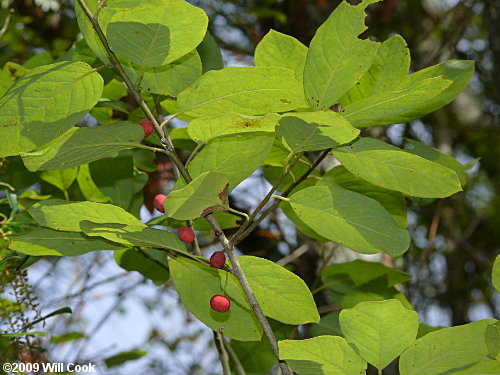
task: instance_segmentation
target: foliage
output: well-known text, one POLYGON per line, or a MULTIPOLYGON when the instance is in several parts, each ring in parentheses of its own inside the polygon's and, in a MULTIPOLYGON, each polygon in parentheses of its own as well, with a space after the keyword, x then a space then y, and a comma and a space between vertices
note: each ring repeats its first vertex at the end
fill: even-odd
MULTIPOLYGON (((343 1, 315 33, 308 48, 285 33, 270 32, 257 47, 254 67, 220 67, 220 51, 207 32, 207 14, 182 0, 127 1, 109 0, 104 8, 95 0, 76 1, 75 9, 83 40, 76 42, 69 52, 56 61, 25 64, 15 75, 2 79, 3 95, 0 99, 0 156, 4 165, 16 172, 3 175, 5 197, 2 206, 3 273, 10 272, 10 257, 18 261, 17 268, 46 256, 76 256, 99 250, 114 251, 116 263, 127 271, 137 271, 160 286, 171 278, 183 305, 215 333, 225 373, 229 362, 226 351, 245 352, 253 344, 252 355, 232 360, 233 364, 264 375, 276 364, 286 374, 319 374, 363 374, 370 363, 380 372, 398 357, 400 375, 463 374, 500 370, 498 359, 498 323, 493 318, 440 330, 418 337, 419 320, 410 303, 395 286, 409 281, 410 275, 376 263, 358 261, 322 268, 323 288, 342 311, 331 318, 336 327, 307 339, 296 339, 290 326, 325 323, 329 316, 321 318, 310 285, 288 269, 264 258, 235 255, 235 248, 269 212, 263 206, 282 205, 284 213, 298 229, 321 244, 331 241, 360 254, 383 254, 391 259, 400 257, 411 247, 406 217, 407 202, 448 197, 463 190, 467 166, 431 147, 409 139, 412 148, 403 149, 362 133, 363 128, 414 121, 450 103, 466 86, 475 70, 472 61, 452 60, 409 74, 409 51, 403 38, 397 35, 381 43, 359 37, 365 30, 365 8, 379 0, 365 0, 355 6, 343 1), (151 166, 144 155, 166 155, 176 167, 180 177, 164 202, 166 231, 140 221, 142 194, 151 166), (231 261, 222 270, 211 268, 200 252, 198 241, 186 246, 171 230, 205 217, 216 237, 231 261), (277 176, 266 176, 273 187, 250 216, 231 206, 229 194, 260 167, 277 167, 277 176), (124 105, 125 89, 155 127, 157 134, 144 139, 138 120, 144 116, 124 105), (219 293, 231 299, 231 309, 226 314, 210 310, 209 299, 219 293), (176 117, 188 122, 181 147, 171 126, 176 117), (232 212, 242 220, 228 220, 235 229, 227 238, 220 211, 232 212), (317 164, 331 154, 341 165, 322 173, 317 164), (40 180, 51 187, 27 195, 21 191, 40 180), (82 120, 89 112, 100 124, 90 127, 82 120), (256 369, 253 356, 267 358, 256 369), (182 148, 190 156, 182 160, 182 148)), ((105 362, 109 368, 147 354, 137 349, 108 358, 105 362)), ((25 335, 19 326, 2 336, 25 335)), ((493 271, 493 286, 498 287, 498 260, 493 271)))

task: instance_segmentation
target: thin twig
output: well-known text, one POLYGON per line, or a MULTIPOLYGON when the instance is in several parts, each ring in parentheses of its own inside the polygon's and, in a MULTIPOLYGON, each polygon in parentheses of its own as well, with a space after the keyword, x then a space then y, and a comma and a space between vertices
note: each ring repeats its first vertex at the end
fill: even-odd
POLYGON ((11 18, 14 12, 14 9, 10 9, 10 10, 6 18, 3 26, 1 30, 0 31, 0 40, 1 40, 3 36, 6 32, 8 28, 9 24, 11 20, 11 18))
POLYGON ((218 352, 224 375, 231 375, 231 371, 230 369, 228 356, 224 344, 225 341, 221 332, 217 331, 213 331, 214 339, 215 344, 218 352))
POLYGON ((197 152, 206 144, 204 143, 199 143, 195 148, 190 154, 185 164, 187 169, 188 165, 189 167, 189 164, 192 160, 197 154, 197 152))
POLYGON ((155 147, 148 146, 140 143, 128 142, 122 142, 120 143, 115 143, 113 144, 119 146, 132 147, 139 148, 155 152, 158 152, 168 155, 170 154, 164 149, 159 148, 155 147))
POLYGON ((100 12, 105 4, 106 4, 107 0, 101 0, 98 5, 95 11, 94 15, 94 19, 97 20, 100 12))
POLYGON ((168 123, 182 113, 180 112, 177 113, 170 116, 159 125, 162 127, 162 128, 166 126, 168 123))
POLYGON ((78 2, 91 23, 97 35, 104 47, 114 66, 124 81, 129 91, 144 112, 146 116, 153 124, 158 134, 162 139, 162 143, 169 151, 173 151, 173 148, 169 148, 172 142, 168 142, 169 140, 168 134, 164 133, 151 111, 137 90, 114 53, 110 48, 107 40, 99 24, 98 19, 92 12, 87 5, 84 0, 78 0, 78 2))
POLYGON ((434 249, 434 242, 437 232, 440 220, 441 213, 442 211, 443 199, 440 199, 437 205, 431 224, 429 231, 428 241, 428 245, 422 256, 422 260, 420 266, 420 271, 426 265, 434 249))
MULTIPOLYGON (((193 249, 192 249, 194 254, 200 256, 202 255, 197 237, 195 235, 193 243, 193 249)), ((190 228, 193 228, 193 224, 194 225, 192 220, 188 220, 188 224, 190 228)))
POLYGON ((0 181, 0 186, 4 186, 8 188, 12 191, 14 192, 15 190, 15 188, 11 185, 7 183, 1 182, 0 181))
POLYGON ((245 275, 234 252, 234 247, 229 242, 213 215, 214 214, 210 214, 205 217, 210 223, 214 229, 215 233, 219 234, 219 240, 228 255, 229 258, 233 267, 234 274, 240 283, 245 294, 265 334, 278 361, 280 362, 280 367, 284 375, 292 375, 286 363, 280 361, 278 347, 277 341, 270 325, 260 307, 245 275))
MULTIPOLYGON (((103 280, 101 280, 90 285, 84 287, 77 292, 72 294, 65 295, 62 300, 66 300, 74 298, 80 296, 84 293, 88 292, 93 289, 101 285, 111 282, 129 275, 129 272, 122 272, 124 273, 117 274, 103 280)), ((60 302, 59 298, 57 301, 52 301, 50 302, 56 304, 54 303, 60 302)))
MULTIPOLYGON (((233 243, 236 244, 245 238, 272 212, 277 209, 281 201, 277 199, 273 204, 260 215, 252 224, 248 226, 244 232, 240 234, 238 238, 233 243)), ((321 162, 327 156, 330 151, 329 148, 322 153, 311 167, 297 180, 288 187, 280 196, 284 198, 288 196, 300 183, 304 181, 321 162)))
MULTIPOLYGON (((191 253, 185 253, 165 248, 155 247, 149 247, 147 248, 152 248, 167 253, 170 257, 175 258, 181 257, 186 258, 204 265, 208 265, 211 263, 208 259, 190 254, 191 253)), ((222 269, 225 271, 230 273, 234 275, 233 269, 229 266, 230 265, 225 264, 222 269)))
POLYGON ((284 266, 292 262, 297 259, 309 250, 309 246, 305 244, 304 244, 298 248, 290 254, 277 261, 276 264, 281 265, 279 266, 284 266))
POLYGON ((228 354, 234 366, 234 370, 236 371, 237 375, 246 375, 246 372, 241 363, 238 357, 231 346, 227 341, 227 340, 223 338, 223 343, 228 354))
POLYGON ((250 225, 257 215, 263 208, 272 197, 274 193, 279 187, 288 174, 296 163, 301 159, 302 153, 299 153, 292 162, 288 165, 272 187, 266 196, 257 207, 250 216, 248 220, 243 224, 231 238, 230 243, 233 245, 238 242, 239 238, 250 225))

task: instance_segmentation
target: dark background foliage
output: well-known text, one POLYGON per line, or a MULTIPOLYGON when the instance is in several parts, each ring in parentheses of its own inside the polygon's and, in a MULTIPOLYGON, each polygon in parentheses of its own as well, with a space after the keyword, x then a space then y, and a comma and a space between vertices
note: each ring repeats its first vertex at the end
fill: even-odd
MULTIPOLYGON (((500 2, 493 0, 386 0, 368 8, 366 37, 384 40, 397 32, 407 40, 412 56, 412 70, 419 70, 451 58, 476 60, 476 73, 466 91, 448 106, 413 123, 364 129, 365 133, 401 146, 404 137, 416 138, 454 156, 465 165, 479 157, 479 162, 470 171, 465 191, 446 199, 416 202, 409 209, 411 234, 413 239, 410 251, 405 254, 402 265, 405 270, 415 275, 405 292, 419 314, 428 319, 433 307, 439 307, 438 313, 444 315, 451 326, 466 323, 475 317, 499 316, 500 302, 490 284, 491 266, 500 244, 500 2)), ((224 52, 225 61, 250 65, 254 47, 271 28, 289 34, 308 45, 317 28, 341 1, 335 0, 244 0, 228 1, 218 0, 198 1, 190 1, 207 12, 211 20, 209 28, 224 52)), ((20 64, 45 50, 54 58, 63 55, 79 35, 71 1, 51 0, 0 1, 4 5, 11 4, 13 14, 8 28, 0 41, 0 67, 10 60, 20 64)), ((274 259, 279 257, 280 244, 287 240, 270 220, 255 230, 240 247, 241 251, 274 259)), ((311 284, 316 277, 318 254, 309 252, 295 261, 296 271, 311 284)), ((4 7, 0 12, 0 28, 9 11, 4 7)), ((309 242, 299 235, 295 248, 309 242)), ((235 205, 245 209, 245 203, 235 199, 235 205)), ((385 262, 390 265, 394 260, 385 258, 385 262)), ((9 67, 14 74, 15 67, 9 67)))

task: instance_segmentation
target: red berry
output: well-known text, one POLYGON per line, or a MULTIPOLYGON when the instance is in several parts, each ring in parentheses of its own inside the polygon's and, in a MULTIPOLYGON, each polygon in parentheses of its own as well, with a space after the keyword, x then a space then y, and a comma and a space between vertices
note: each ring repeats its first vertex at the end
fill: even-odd
POLYGON ((226 259, 225 254, 219 251, 217 251, 213 253, 210 258, 210 265, 211 267, 220 269, 224 267, 226 259))
POLYGON ((165 212, 164 207, 164 202, 167 197, 163 194, 159 194, 155 196, 154 201, 154 206, 159 212, 163 213, 165 212))
POLYGON ((191 228, 186 226, 183 226, 178 229, 178 236, 180 240, 186 243, 190 243, 194 241, 195 237, 195 233, 194 232, 191 228))
POLYGON ((142 127, 144 131, 144 136, 145 138, 149 136, 152 132, 154 127, 153 126, 152 122, 149 120, 144 120, 140 122, 140 124, 142 127))
POLYGON ((228 311, 230 308, 230 300, 226 297, 222 295, 216 295, 211 298, 210 303, 211 308, 216 311, 223 313, 228 311))

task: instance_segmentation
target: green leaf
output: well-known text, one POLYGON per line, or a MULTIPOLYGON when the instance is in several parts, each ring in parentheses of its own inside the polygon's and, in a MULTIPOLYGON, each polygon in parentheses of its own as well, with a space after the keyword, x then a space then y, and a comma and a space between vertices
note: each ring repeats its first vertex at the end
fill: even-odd
POLYGON ((363 302, 350 309, 342 310, 339 318, 342 331, 347 341, 354 346, 361 357, 380 370, 385 368, 409 346, 415 341, 419 325, 417 313, 406 308, 398 300, 386 300, 388 301, 363 302))
POLYGON ((355 251, 368 254, 383 252, 393 256, 398 256, 404 253, 409 247, 410 239, 407 231, 399 227, 379 202, 360 194, 332 186, 314 186, 298 191, 289 198, 292 207, 301 220, 322 236, 330 240, 335 241, 350 248, 355 251))
POLYGON ((104 203, 109 202, 109 198, 103 194, 95 184, 90 174, 89 165, 85 164, 79 167, 78 171, 77 180, 80 190, 86 199, 90 201, 104 203))
MULTIPOLYGON (((267 337, 263 336, 261 341, 246 342, 234 340, 231 340, 230 344, 241 363, 247 375, 258 375, 267 374, 278 362, 268 341, 267 337)), ((286 339, 291 335, 293 327, 270 320, 269 322, 277 340, 286 339)))
POLYGON ((500 372, 500 365, 497 361, 489 360, 483 360, 461 370, 449 372, 446 374, 455 375, 498 375, 500 372))
POLYGON ((395 35, 382 43, 373 62, 368 70, 360 80, 359 83, 349 90, 340 101, 344 108, 351 103, 366 97, 397 89, 401 82, 406 79, 410 65, 410 53, 405 41, 400 35, 395 35))
POLYGON ((89 238, 77 232, 66 232, 43 228, 36 228, 36 229, 18 236, 14 236, 9 246, 10 249, 26 255, 37 256, 76 256, 95 251, 106 250, 118 250, 124 247, 102 239, 89 238))
POLYGON ((33 201, 41 201, 49 199, 53 196, 49 195, 40 195, 37 191, 33 189, 28 189, 30 190, 25 190, 20 194, 17 195, 18 204, 20 209, 25 210, 32 206, 35 202, 33 201))
POLYGON ((228 200, 228 179, 222 173, 211 173, 207 172, 200 175, 186 186, 180 189, 172 191, 164 203, 166 216, 180 220, 189 220, 204 216, 211 212, 224 210, 229 205, 228 200))
POLYGON ((105 228, 96 235, 112 241, 125 244, 130 245, 128 241, 121 239, 116 232, 122 233, 127 232, 134 232, 143 230, 146 226, 135 217, 121 208, 110 204, 105 204, 87 201, 81 202, 70 202, 58 200, 47 200, 47 201, 36 203, 27 212, 42 226, 57 230, 67 231, 82 232, 88 235, 95 235, 95 226, 105 228))
POLYGON ((379 263, 357 260, 352 262, 337 264, 333 264, 325 268, 322 273, 323 286, 329 288, 332 301, 341 308, 351 308, 364 301, 381 301, 389 299, 398 299, 407 309, 412 309, 411 305, 404 295, 396 290, 394 285, 408 281, 411 277, 411 275, 385 266, 379 263))
POLYGON ((204 143, 214 138, 224 135, 243 133, 262 132, 274 132, 279 120, 281 116, 274 113, 262 116, 256 116, 242 115, 231 112, 214 117, 204 118, 196 118, 189 122, 187 129, 189 136, 195 141, 199 143, 204 143))
MULTIPOLYGON (((81 61, 86 63, 92 66, 98 66, 102 63, 99 59, 89 46, 86 40, 82 38, 74 42, 68 51, 62 56, 57 59, 56 62, 65 61, 81 61)), ((78 8, 77 9, 77 17, 79 12, 78 8)), ((76 7, 79 7, 79 5, 75 4, 76 7)))
POLYGON ((297 214, 290 204, 290 203, 284 201, 280 203, 280 208, 287 217, 295 226, 297 230, 298 230, 307 236, 318 241, 322 243, 330 241, 328 239, 318 234, 314 229, 310 227, 306 224, 304 222, 297 214))
POLYGON ((304 74, 304 87, 306 96, 311 106, 317 110, 324 110, 337 103, 341 97, 359 81, 370 67, 377 53, 380 44, 367 40, 361 40, 356 37, 366 30, 364 23, 365 14, 364 10, 370 4, 380 0, 365 0, 357 6, 352 6, 346 2, 341 3, 317 31, 310 44, 304 74))
POLYGON ((500 293, 500 255, 498 255, 495 260, 493 265, 492 274, 492 284, 496 290, 500 293))
POLYGON ((138 350, 130 350, 132 351, 128 351, 122 352, 107 358, 104 361, 107 367, 109 368, 122 365, 126 362, 139 359, 146 355, 147 353, 146 351, 138 350))
POLYGON ((176 289, 185 307, 201 321, 214 331, 218 330, 223 327, 224 336, 234 339, 244 341, 260 341, 262 334, 262 329, 244 296, 239 296, 237 300, 231 299, 231 306, 229 311, 225 313, 220 313, 211 309, 210 304, 211 297, 217 294, 224 294, 221 285, 221 278, 228 278, 228 288, 239 282, 232 275, 224 271, 209 267, 194 261, 183 258, 171 258, 169 261, 169 266, 172 278, 176 289), (244 305, 239 301, 245 301, 244 305))
POLYGON ((207 30, 208 18, 203 10, 193 6, 182 0, 150 0, 130 9, 115 13, 107 25, 107 36, 110 47, 118 56, 131 61, 141 66, 151 66, 158 67, 172 62, 192 51, 201 43, 207 30))
MULTIPOLYGON (((159 248, 164 248, 176 251, 182 253, 187 253, 186 245, 179 239, 177 235, 167 231, 148 227, 146 227, 139 231, 133 231, 118 233, 119 237, 136 246, 159 248)), ((95 230, 99 230, 98 225, 95 230)))
POLYGON ((40 66, 49 64, 53 62, 53 59, 49 51, 45 51, 43 52, 35 55, 29 58, 23 65, 24 68, 29 69, 33 69, 40 66))
MULTIPOLYGON (((106 98, 101 98, 97 104, 92 111, 93 111, 97 108, 107 108, 125 113, 129 112, 126 107, 125 103, 121 101, 109 100, 106 98)), ((101 124, 103 123, 99 121, 101 124)))
POLYGON ((50 141, 69 129, 87 113, 97 102, 103 90, 103 80, 97 72, 93 72, 90 66, 82 62, 62 62, 35 68, 18 80, 5 94, 0 100, 0 136, 10 141, 0 143, 0 157, 16 155, 22 152, 30 151, 50 141))
POLYGON ((488 350, 484 336, 486 328, 489 324, 494 323, 495 319, 486 319, 480 321, 450 328, 445 328, 428 334, 415 341, 400 357, 399 368, 401 375, 435 375, 447 373, 463 368, 481 360, 488 354, 488 350))
POLYGON ((410 75, 402 83, 400 87, 402 89, 414 86, 424 80, 436 77, 440 77, 453 82, 447 88, 438 95, 428 98, 430 99, 407 116, 418 118, 426 114, 433 112, 442 107, 448 104, 453 100, 464 90, 474 73, 474 61, 470 60, 448 60, 434 66, 421 70, 410 75))
POLYGON ((308 107, 304 94, 302 84, 296 79, 293 71, 284 68, 266 67, 231 67, 216 71, 209 71, 191 86, 178 95, 179 110, 183 113, 196 117, 214 117, 229 112, 234 112, 245 115, 257 115, 278 112, 285 112, 308 107))
POLYGON ((3 160, 1 165, 0 172, 0 179, 3 183, 7 183, 14 187, 17 190, 23 190, 28 188, 36 184, 39 180, 39 175, 36 173, 29 172, 24 165, 20 156, 14 156, 3 160))
POLYGON ((285 166, 285 162, 289 156, 290 152, 286 148, 284 144, 279 139, 275 139, 271 150, 269 154, 264 163, 265 166, 276 167, 280 167, 276 169, 274 168, 269 168, 265 169, 277 170, 277 178, 281 174, 282 168, 280 168, 285 166))
POLYGON ((341 308, 352 308, 362 302, 369 301, 383 301, 389 299, 394 299, 400 301, 407 309, 412 309, 411 303, 408 300, 403 294, 393 287, 389 287, 383 286, 380 279, 375 280, 375 285, 366 284, 356 288, 352 287, 352 283, 347 279, 330 286, 330 295, 334 303, 341 308), (336 290, 341 288, 341 292, 336 290))
POLYGON ((80 226, 82 231, 88 236, 97 237, 103 237, 127 246, 133 246, 148 247, 160 249, 167 249, 182 253, 186 253, 186 246, 176 235, 165 230, 161 230, 149 227, 131 226, 124 226, 123 224, 109 223, 97 223, 89 221, 82 221, 80 226))
MULTIPOLYGON (((104 63, 110 63, 111 61, 105 49, 94 28, 78 1, 75 1, 75 9, 77 21, 81 32, 84 38, 86 43, 98 58, 104 63)), ((103 31, 105 33, 107 24, 111 18, 112 14, 111 8, 108 3, 108 7, 102 7, 99 17, 99 23, 103 31)), ((100 1, 97 0, 85 0, 85 3, 93 15, 100 1)))
POLYGON ((297 79, 302 82, 308 50, 309 49, 299 41, 293 37, 273 30, 270 30, 259 43, 256 48, 254 59, 256 66, 269 66, 286 68, 294 71, 297 79))
POLYGON ((418 332, 417 333, 417 338, 419 338, 424 336, 429 333, 445 328, 446 327, 440 326, 430 326, 424 323, 420 323, 418 332))
POLYGON ((121 152, 121 155, 132 155, 134 162, 134 167, 140 171, 149 172, 155 172, 158 170, 158 166, 155 162, 157 156, 149 150, 136 148, 138 149, 133 149, 121 152))
POLYGON ((354 261, 329 265, 322 270, 322 277, 325 284, 329 284, 329 280, 333 280, 339 277, 337 275, 348 275, 353 282, 355 287, 367 284, 376 279, 383 278, 385 287, 391 287, 395 285, 407 282, 412 278, 411 274, 388 267, 378 262, 371 262, 358 259, 354 261))
MULTIPOLYGON (((295 325, 319 322, 320 318, 312 295, 304 281, 299 277, 286 269, 266 259, 250 256, 241 256, 237 258, 264 314, 269 317, 283 323, 295 325)), ((227 287, 226 291, 228 295, 235 299, 239 297, 247 300, 240 285, 236 284, 227 287)), ((222 285, 226 282, 223 274, 221 281, 222 285)))
POLYGON ((134 192, 133 189, 134 165, 132 156, 127 155, 111 158, 106 158, 95 161, 89 164, 89 170, 92 179, 101 192, 110 199, 111 203, 126 209, 128 208, 134 192))
POLYGON ((360 132, 341 116, 334 112, 326 111, 324 112, 306 112, 283 116, 280 120, 276 130, 278 137, 282 137, 289 148, 295 153, 306 151, 314 151, 326 149, 350 142, 358 136, 360 132))
POLYGON ((119 100, 124 97, 128 94, 126 85, 121 81, 116 78, 112 78, 109 82, 108 81, 104 87, 102 96, 107 99, 118 102, 118 104, 122 109, 124 113, 128 113, 126 106, 124 102, 119 100))
POLYGON ((493 359, 496 359, 500 364, 500 321, 498 321, 494 324, 491 324, 486 327, 485 336, 486 343, 488 348, 488 356, 493 359))
POLYGON ((146 256, 135 249, 122 249, 114 252, 115 262, 122 268, 128 271, 137 271, 146 278, 152 280, 155 284, 160 285, 168 281, 169 277, 169 273, 166 268, 168 267, 167 256, 164 252, 152 249, 147 249, 141 250, 148 255, 146 256), (159 263, 164 265, 164 268, 158 264, 152 259, 154 259, 159 263))
POLYGON ((174 147, 179 148, 185 150, 194 151, 197 145, 188 135, 187 128, 175 128, 170 130, 169 129, 170 136, 174 147))
POLYGON ((62 335, 56 336, 51 336, 50 340, 50 343, 57 344, 64 343, 72 341, 75 341, 84 338, 85 336, 83 333, 74 331, 76 332, 70 332, 62 335))
POLYGON ((462 190, 459 179, 454 171, 441 165, 404 151, 396 147, 375 139, 367 138, 361 138, 351 145, 338 148, 333 150, 334 156, 353 174, 375 185, 391 190, 395 190, 414 197, 431 198, 438 198, 447 197, 462 190))
POLYGON ((332 375, 363 374, 367 367, 367 363, 351 348, 344 338, 336 336, 322 336, 304 340, 283 340, 278 342, 279 348, 280 359, 285 360, 292 368, 296 372, 300 375, 332 375))
POLYGON ((337 185, 347 190, 356 192, 378 201, 387 211, 401 228, 406 228, 408 224, 406 202, 402 194, 394 191, 384 189, 369 183, 351 173, 343 166, 334 167, 322 176, 324 181, 319 181, 316 185, 330 184, 337 185))
POLYGON ((188 169, 192 177, 194 178, 205 172, 214 172, 223 174, 227 177, 229 184, 229 192, 233 189, 254 172, 257 168, 263 164, 272 147, 274 139, 274 134, 262 133, 257 133, 253 134, 239 134, 221 137, 211 140, 205 147, 192 161, 189 165, 188 169))
POLYGON ((71 308, 69 307, 64 307, 56 310, 40 318, 30 322, 25 328, 33 326, 38 323, 44 321, 49 318, 55 316, 63 314, 72 314, 73 312, 71 308))
POLYGON ((61 191, 66 192, 76 179, 78 172, 78 168, 68 168, 70 169, 56 170, 52 170, 44 171, 40 174, 40 178, 44 181, 56 187, 61 191))
POLYGON ((311 325, 310 330, 311 337, 327 335, 339 336, 343 336, 340 325, 339 318, 339 313, 337 312, 323 316, 318 324, 311 325))
MULTIPOLYGON (((176 114, 178 119, 183 121, 190 122, 194 117, 184 114, 179 112, 179 106, 177 100, 173 98, 166 98, 160 102, 161 107, 164 113, 176 114)), ((174 130, 176 129, 171 129, 174 130)))
MULTIPOLYGON (((202 68, 200 58, 197 53, 193 51, 171 63, 158 67, 143 67, 143 69, 137 64, 127 60, 121 59, 122 66, 133 82, 136 82, 140 75, 142 78, 139 87, 146 92, 156 93, 162 95, 176 95, 190 85, 201 76, 202 68)), ((77 17, 81 30, 84 35, 86 40, 91 48, 102 61, 109 62, 109 58, 94 30, 90 23, 78 4, 76 4, 76 9, 77 17)), ((99 22, 104 34, 112 16, 118 12, 130 9, 141 4, 141 0, 120 1, 122 0, 108 0, 107 6, 102 8, 99 17, 99 22)), ((91 0, 86 2, 90 9, 94 11, 97 5, 97 0, 91 0)))
POLYGON ((395 91, 385 92, 365 98, 359 100, 349 105, 342 111, 342 115, 357 127, 366 127, 408 122, 422 117, 427 113, 419 110, 429 99, 438 95, 451 85, 451 81, 445 79, 441 77, 427 79, 413 85, 395 91))
POLYGON ((51 169, 65 169, 74 166, 85 164, 102 158, 115 156, 122 150, 133 147, 141 141, 144 135, 142 128, 136 124, 114 124, 108 126, 73 128, 62 135, 53 142, 41 149, 37 151, 22 154, 23 160, 27 168, 31 171, 51 169))
POLYGON ((202 67, 202 73, 205 73, 211 70, 218 70, 223 69, 224 65, 222 57, 221 51, 215 40, 211 34, 207 31, 203 40, 196 49, 201 59, 202 67))
POLYGON ((448 155, 437 149, 412 139, 406 138, 404 139, 414 147, 410 149, 405 149, 405 151, 431 161, 435 162, 455 171, 459 179, 462 186, 466 185, 466 176, 465 170, 468 169, 455 159, 448 155))
POLYGON ((160 67, 147 67, 143 68, 131 62, 126 61, 122 61, 122 66, 133 82, 137 82, 140 76, 140 82, 139 86, 142 91, 150 93, 154 93, 162 95, 176 96, 196 81, 202 74, 202 62, 198 53, 194 51, 169 64, 164 65, 160 67))

